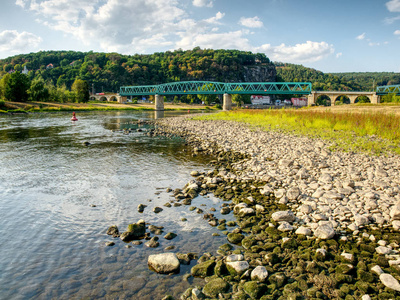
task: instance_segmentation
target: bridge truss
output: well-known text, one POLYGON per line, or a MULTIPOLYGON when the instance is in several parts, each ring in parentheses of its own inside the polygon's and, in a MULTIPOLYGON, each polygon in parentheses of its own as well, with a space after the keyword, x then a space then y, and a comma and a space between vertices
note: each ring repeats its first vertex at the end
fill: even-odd
POLYGON ((235 83, 226 83, 207 81, 184 81, 182 82, 174 82, 157 85, 135 86, 124 86, 120 88, 120 96, 131 96, 162 95, 195 94, 250 94, 254 95, 261 94, 310 94, 312 89, 311 83, 301 82, 267 82, 235 83))
POLYGON ((378 86, 376 89, 377 96, 378 95, 394 94, 400 94, 400 85, 388 85, 386 86, 378 86))

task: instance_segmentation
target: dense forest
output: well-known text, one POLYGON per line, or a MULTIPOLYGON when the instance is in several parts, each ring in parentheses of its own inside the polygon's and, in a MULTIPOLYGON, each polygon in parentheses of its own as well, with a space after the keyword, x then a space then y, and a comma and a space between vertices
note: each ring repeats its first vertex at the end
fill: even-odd
POLYGON ((391 85, 400 84, 400 73, 384 72, 368 73, 326 73, 299 65, 284 63, 275 63, 278 79, 279 81, 294 82, 311 82, 314 90, 354 91, 373 91, 377 86, 384 85, 391 85))
POLYGON ((213 80, 225 82, 245 80, 245 71, 244 66, 264 65, 273 67, 273 65, 265 55, 260 53, 254 54, 249 52, 234 50, 216 50, 195 48, 188 51, 177 50, 172 52, 155 53, 150 55, 123 55, 116 53, 107 53, 64 51, 45 51, 15 56, 0 60, 0 77, 10 72, 21 71, 26 67, 30 81, 41 77, 46 82, 58 87, 64 86, 69 90, 77 78, 85 81, 98 92, 117 92, 122 85, 141 85, 158 84, 167 82, 189 80, 213 80))
MULTIPOLYGON (((255 82, 260 81, 311 82, 314 90, 359 91, 370 91, 379 85, 400 84, 400 73, 326 73, 299 65, 277 62, 273 64, 265 54, 234 50, 224 50, 202 49, 198 47, 185 51, 181 50, 162 52, 146 55, 123 55, 116 53, 83 52, 69 51, 43 51, 35 53, 18 55, 0 60, 0 100, 27 101, 49 101, 64 102, 89 101, 89 91, 102 92, 118 92, 120 87, 126 85, 147 85, 190 80, 204 80, 226 82, 255 82)), ((180 101, 197 102, 195 101, 212 102, 214 98, 205 100, 200 97, 191 97, 187 99, 180 97, 180 101)), ((247 99, 238 99, 238 102, 247 102, 247 99)), ((400 97, 392 97, 390 101, 400 97)))

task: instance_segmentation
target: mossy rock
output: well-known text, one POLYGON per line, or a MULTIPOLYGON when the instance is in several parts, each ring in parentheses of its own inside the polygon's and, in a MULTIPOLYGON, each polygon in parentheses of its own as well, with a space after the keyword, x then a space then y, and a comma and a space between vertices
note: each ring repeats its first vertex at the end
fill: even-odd
POLYGON ((309 273, 315 274, 315 275, 320 273, 320 268, 316 262, 312 261, 313 262, 309 262, 306 267, 306 271, 309 273))
POLYGON ((355 267, 350 264, 341 264, 336 267, 336 272, 339 274, 349 274, 353 272, 355 267))
POLYGON ((361 251, 365 251, 373 254, 374 252, 375 254, 375 247, 371 245, 366 245, 368 244, 361 243, 360 245, 360 249, 361 251))
POLYGON ((222 260, 221 260, 217 262, 214 268, 214 274, 220 277, 228 274, 228 270, 227 270, 226 266, 222 260))
POLYGON ((266 255, 265 254, 265 259, 270 263, 273 265, 274 265, 280 262, 281 260, 277 254, 272 252, 271 252, 266 255))
POLYGON ((278 245, 275 243, 272 242, 268 242, 263 245, 264 250, 269 251, 275 249, 278 245))
POLYGON ((375 280, 374 275, 370 272, 365 271, 361 269, 358 269, 357 272, 357 278, 362 281, 371 283, 375 280))
POLYGON ((398 299, 394 297, 396 296, 395 295, 387 292, 383 292, 378 294, 378 299, 381 300, 398 299))
POLYGON ((317 296, 317 292, 319 292, 319 288, 315 287, 313 287, 309 288, 306 292, 306 295, 310 298, 316 298, 317 296))
POLYGON ((370 291, 370 287, 368 283, 363 281, 358 281, 355 283, 355 287, 363 293, 366 294, 370 291))
POLYGON ((234 244, 238 244, 244 239, 244 235, 239 233, 229 233, 227 236, 228 241, 234 244))
POLYGON ((243 284, 243 289, 247 295, 248 295, 253 299, 259 299, 267 290, 267 286, 264 284, 259 283, 255 281, 249 281, 243 284))
POLYGON ((238 300, 245 300, 249 299, 249 297, 245 292, 241 291, 238 292, 234 294, 233 295, 233 299, 238 300))
POLYGON ((234 221, 229 221, 225 223, 227 224, 225 225, 232 227, 237 225, 238 224, 234 221))
POLYGON ((289 239, 282 243, 282 248, 285 249, 296 249, 298 246, 296 239, 292 238, 289 238, 289 239))
POLYGON ((202 291, 206 296, 213 298, 217 298, 219 293, 224 293, 228 291, 230 287, 230 285, 225 281, 221 278, 217 278, 208 282, 204 287, 202 291))
POLYGON ((336 273, 335 276, 336 281, 339 283, 352 283, 353 281, 353 277, 351 275, 339 274, 341 273, 336 273))
POLYGON ((388 259, 383 255, 376 255, 376 256, 375 260, 378 265, 383 268, 388 267, 389 267, 388 259))
POLYGON ((250 247, 254 245, 256 242, 254 238, 254 236, 248 236, 244 238, 241 242, 242 246, 246 249, 250 249, 250 247))
POLYGON ((268 277, 268 281, 272 284, 275 284, 277 288, 279 288, 283 286, 286 282, 287 279, 284 273, 280 272, 276 273, 275 273, 268 277))
POLYGON ((227 243, 224 244, 219 247, 220 250, 225 251, 229 251, 233 249, 233 246, 231 244, 227 243))
POLYGON ((280 234, 281 232, 277 229, 274 227, 267 227, 265 231, 268 235, 274 238, 280 237, 281 236, 280 234))
POLYGON ((191 272, 192 276, 202 277, 202 278, 213 275, 213 273, 215 265, 215 261, 213 260, 208 260, 208 261, 198 264, 192 267, 191 272))
POLYGON ((222 231, 225 230, 226 230, 226 225, 224 224, 217 226, 217 229, 222 231))

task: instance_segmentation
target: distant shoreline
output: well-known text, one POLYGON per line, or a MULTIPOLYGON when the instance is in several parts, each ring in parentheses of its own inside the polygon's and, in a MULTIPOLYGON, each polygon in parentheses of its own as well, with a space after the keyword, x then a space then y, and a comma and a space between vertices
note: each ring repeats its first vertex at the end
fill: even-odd
MULTIPOLYGON (((6 101, 4 107, 0 107, 0 113, 6 114, 9 113, 17 113, 40 112, 76 111, 112 111, 119 110, 123 111, 128 110, 142 110, 153 111, 155 106, 152 104, 143 103, 137 104, 127 104, 100 102, 78 103, 69 103, 47 102, 10 102, 6 101)), ((215 107, 199 105, 193 105, 182 103, 175 104, 169 103, 165 103, 165 111, 178 110, 192 110, 196 111, 205 110, 216 110, 215 107)))

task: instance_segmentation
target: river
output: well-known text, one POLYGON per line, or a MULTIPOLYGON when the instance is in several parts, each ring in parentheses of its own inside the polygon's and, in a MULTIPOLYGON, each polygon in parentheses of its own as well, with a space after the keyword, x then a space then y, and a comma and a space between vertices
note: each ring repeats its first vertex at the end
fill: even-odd
MULTIPOLYGON (((191 179, 190 172, 194 170, 203 171, 212 169, 207 164, 211 158, 202 156, 192 157, 182 140, 148 136, 143 132, 138 132, 137 119, 147 120, 155 118, 155 112, 79 112, 77 122, 70 122, 71 113, 56 113, 0 116, 0 295, 1 299, 160 299, 168 294, 176 297, 192 284, 202 283, 200 279, 184 280, 184 275, 189 273, 195 261, 189 266, 183 266, 180 273, 175 275, 160 275, 148 269, 147 262, 148 255, 164 252, 164 248, 172 245, 176 247, 172 252, 186 253, 191 252, 201 253, 215 250, 227 240, 223 237, 212 237, 218 230, 208 225, 201 215, 185 206, 166 208, 164 204, 174 198, 165 189, 181 188, 191 179), (115 224, 123 232, 130 223, 134 223, 141 219, 156 226, 164 226, 164 234, 159 236, 160 247, 148 248, 143 244, 138 246, 125 243, 106 234, 108 227, 115 224), (176 233, 178 237, 169 241, 162 237, 169 231, 176 233), (136 210, 140 203, 148 205, 142 214, 136 210), (152 211, 155 206, 163 207, 163 211, 157 214, 152 211), (115 241, 115 246, 104 246, 108 241, 115 241), (132 128, 132 133, 126 134, 122 130, 132 128)), ((198 196, 191 204, 206 211, 212 207, 219 211, 220 201, 212 196, 198 196)), ((165 112, 165 118, 178 113, 165 112)))

